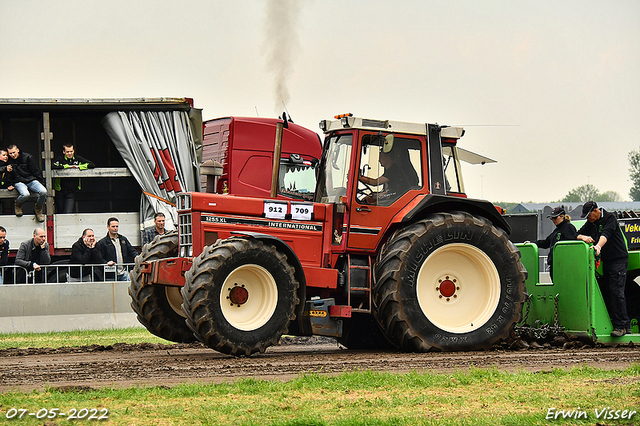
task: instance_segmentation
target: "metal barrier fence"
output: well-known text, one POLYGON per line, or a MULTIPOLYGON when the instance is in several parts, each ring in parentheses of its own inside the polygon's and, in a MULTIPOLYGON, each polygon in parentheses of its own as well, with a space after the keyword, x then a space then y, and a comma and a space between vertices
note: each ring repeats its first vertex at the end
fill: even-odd
MULTIPOLYGON (((41 272, 35 271, 29 271, 23 267, 15 265, 9 265, 0 267, 0 284, 19 284, 50 283, 85 282, 126 281, 130 280, 129 275, 134 266, 134 263, 123 264, 110 266, 105 264, 97 265, 63 264, 41 265, 42 269, 41 272), (118 273, 120 268, 124 273, 118 273)), ((540 256, 539 272, 548 272, 547 256, 540 256)))
POLYGON ((25 268, 17 265, 8 265, 0 267, 0 284, 22 284, 51 283, 84 282, 95 282, 130 281, 129 275, 134 266, 133 262, 128 264, 108 265, 104 264, 98 265, 63 264, 41 265, 41 271, 29 271, 25 268))

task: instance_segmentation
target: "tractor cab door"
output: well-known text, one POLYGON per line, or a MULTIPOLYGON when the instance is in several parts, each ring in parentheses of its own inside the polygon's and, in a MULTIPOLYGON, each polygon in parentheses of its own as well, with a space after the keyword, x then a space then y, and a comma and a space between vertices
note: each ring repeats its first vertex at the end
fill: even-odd
POLYGON ((357 156, 357 178, 352 181, 354 187, 351 196, 347 247, 351 249, 371 250, 375 249, 392 218, 422 190, 424 183, 422 164, 426 155, 423 151, 425 137, 405 135, 400 136, 373 132, 367 133, 361 132, 360 137, 360 151, 357 156))

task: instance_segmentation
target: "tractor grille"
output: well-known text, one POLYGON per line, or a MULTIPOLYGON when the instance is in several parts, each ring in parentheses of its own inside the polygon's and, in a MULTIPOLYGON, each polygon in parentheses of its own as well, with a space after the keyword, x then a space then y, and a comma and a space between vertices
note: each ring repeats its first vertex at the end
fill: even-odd
POLYGON ((193 252, 192 224, 192 217, 191 212, 179 214, 179 257, 191 257, 193 252))

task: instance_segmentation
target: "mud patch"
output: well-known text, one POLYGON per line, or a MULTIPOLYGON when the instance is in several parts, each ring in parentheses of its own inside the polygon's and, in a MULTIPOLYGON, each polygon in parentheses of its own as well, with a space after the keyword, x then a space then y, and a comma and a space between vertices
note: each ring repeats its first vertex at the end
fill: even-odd
POLYGON ((496 368, 507 371, 523 370, 545 372, 555 369, 589 366, 607 369, 624 369, 640 360, 640 347, 611 347, 576 349, 563 348, 511 350, 497 349, 475 352, 400 353, 396 351, 359 351, 346 349, 331 338, 289 338, 285 336, 280 345, 269 348, 265 353, 241 358, 225 355, 212 350, 199 343, 167 345, 155 344, 118 344, 106 346, 95 345, 73 348, 5 350, 0 358, 0 392, 56 389, 62 392, 81 392, 104 387, 155 386, 169 387, 182 383, 222 383, 247 378, 275 380, 289 380, 303 374, 338 374, 343 372, 368 370, 398 373, 414 371, 421 372, 451 372, 474 368, 496 368))

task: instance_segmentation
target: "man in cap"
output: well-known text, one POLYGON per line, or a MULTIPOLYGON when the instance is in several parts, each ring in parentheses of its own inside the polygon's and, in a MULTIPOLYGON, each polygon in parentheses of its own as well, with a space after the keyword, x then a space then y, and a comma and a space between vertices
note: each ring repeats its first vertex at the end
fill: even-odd
POLYGON ((575 240, 578 234, 574 225, 570 221, 570 217, 566 213, 563 206, 555 207, 547 217, 550 218, 556 227, 551 234, 544 239, 535 241, 535 244, 540 248, 549 249, 547 261, 551 278, 553 281, 553 247, 558 241, 575 240))
POLYGON ((615 215, 598 207, 596 201, 588 201, 583 205, 581 217, 588 219, 578 232, 578 239, 593 244, 596 255, 600 255, 603 263, 604 297, 614 330, 610 333, 614 337, 620 337, 630 332, 630 320, 627 313, 625 291, 628 260, 628 252, 623 234, 615 215))

